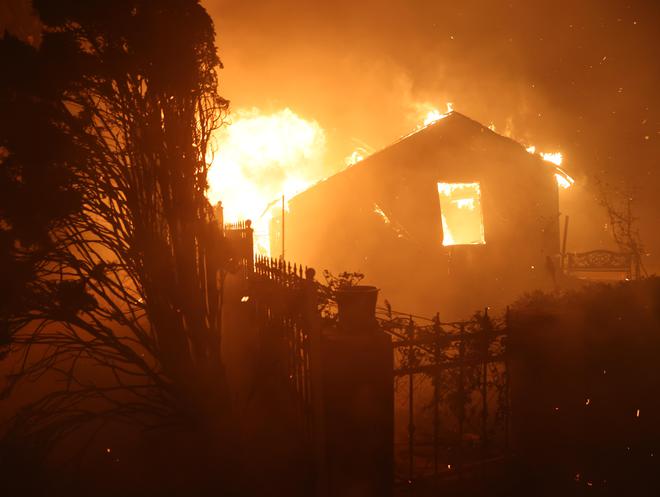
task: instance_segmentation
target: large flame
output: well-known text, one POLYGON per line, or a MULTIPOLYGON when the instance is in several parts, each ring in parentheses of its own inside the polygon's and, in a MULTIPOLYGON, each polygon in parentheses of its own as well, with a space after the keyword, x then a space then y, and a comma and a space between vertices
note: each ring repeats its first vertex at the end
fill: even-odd
POLYGON ((263 114, 258 109, 240 110, 233 113, 232 123, 216 132, 215 147, 218 151, 209 170, 207 195, 212 204, 222 200, 226 222, 251 219, 255 233, 255 249, 260 253, 269 254, 269 238, 270 206, 283 196, 287 199, 302 191, 321 177, 320 169, 325 151, 325 133, 317 122, 305 120, 287 108, 271 114, 263 114))
MULTIPOLYGON (((255 230, 255 251, 270 255, 269 232, 271 216, 271 207, 283 198, 287 200, 326 175, 322 168, 325 154, 325 133, 317 122, 303 119, 288 108, 267 115, 255 108, 233 112, 231 124, 218 131, 214 138, 214 147, 218 152, 213 161, 208 176, 209 187, 207 195, 212 204, 222 200, 226 222, 251 219, 255 230)), ((455 185, 450 192, 444 184, 439 184, 439 193, 456 210, 462 212, 477 211, 479 218, 475 220, 476 231, 468 236, 452 232, 458 229, 443 216, 444 239, 443 244, 448 245, 466 243, 484 243, 480 212, 478 183, 473 194, 454 199, 455 190, 464 189, 473 184, 455 185)), ((443 113, 428 103, 416 104, 420 124, 418 130, 430 125, 448 116, 453 110, 452 104, 447 102, 447 111, 443 113)), ((561 153, 538 153, 543 159, 555 165, 557 183, 564 188, 570 187, 575 181, 560 167, 563 158, 561 153)), ((347 166, 357 163, 369 154, 367 150, 360 148, 344 160, 347 166)), ((532 146, 526 150, 535 155, 536 149, 532 146)))

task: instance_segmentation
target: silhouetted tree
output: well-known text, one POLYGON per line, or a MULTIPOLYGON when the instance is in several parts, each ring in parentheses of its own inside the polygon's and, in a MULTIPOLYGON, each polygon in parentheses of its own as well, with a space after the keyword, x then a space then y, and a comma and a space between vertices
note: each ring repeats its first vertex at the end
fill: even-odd
POLYGON ((638 219, 633 213, 632 205, 633 201, 633 193, 631 189, 621 191, 597 178, 596 185, 599 203, 605 210, 608 216, 612 234, 615 242, 621 251, 631 254, 633 267, 633 276, 637 279, 647 275, 643 262, 644 250, 638 226, 638 219))
POLYGON ((212 20, 196 0, 54 1, 34 0, 34 7, 44 28, 38 49, 6 35, 0 42, 0 108, 0 261, 3 278, 0 291, 0 345, 21 357, 5 391, 7 395, 19 382, 58 375, 63 386, 24 408, 14 422, 9 433, 46 448, 86 423, 116 419, 147 424, 190 422, 212 431, 227 410, 220 352, 220 272, 224 264, 222 242, 212 209, 205 196, 210 133, 220 125, 229 104, 217 92, 217 70, 221 65, 216 52, 212 20))
MULTIPOLYGON (((67 134, 55 124, 65 117, 35 64, 35 50, 8 35, 0 45, 0 59, 6 67, 16 69, 3 71, 0 75, 0 106, 3 110, 0 126, 0 275, 0 354, 7 354, 10 336, 10 315, 22 317, 38 304, 42 294, 38 280, 40 265, 54 248, 49 233, 59 228, 64 221, 82 208, 81 198, 74 186, 74 174, 67 165, 79 152, 67 134)), ((22 324, 20 320, 11 327, 12 332, 22 324)))

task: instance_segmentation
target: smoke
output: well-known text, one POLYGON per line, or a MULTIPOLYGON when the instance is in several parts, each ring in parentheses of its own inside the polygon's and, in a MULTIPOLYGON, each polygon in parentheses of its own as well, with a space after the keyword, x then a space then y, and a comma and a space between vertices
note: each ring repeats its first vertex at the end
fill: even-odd
MULTIPOLYGON (((203 3, 215 19, 221 56, 225 64, 222 91, 237 108, 256 105, 267 111, 288 107, 300 115, 316 120, 326 130, 327 146, 326 175, 335 172, 360 141, 371 149, 379 149, 414 129, 418 121, 413 122, 416 104, 431 103, 442 111, 446 102, 452 102, 455 109, 516 139, 544 150, 564 152, 564 168, 579 181, 605 175, 611 182, 641 187, 636 204, 642 233, 656 266, 660 270, 660 236, 654 228, 660 219, 655 192, 660 186, 657 159, 660 154, 660 122, 659 113, 660 45, 656 27, 660 21, 660 3, 639 0, 604 2, 593 0, 577 3, 568 0, 531 2, 526 0, 445 2, 430 1, 352 2, 340 0, 326 4, 299 0, 258 0, 250 3, 233 0, 207 0, 203 3)), ((566 198, 580 191, 563 192, 561 210, 572 215, 568 249, 580 250, 601 245, 602 228, 592 222, 599 209, 590 189, 582 199, 566 198)))
MULTIPOLYGON (((660 188, 658 161, 660 154, 660 48, 660 3, 643 0, 587 0, 577 3, 571 0, 441 1, 421 0, 305 2, 301 0, 202 0, 215 20, 220 51, 226 69, 221 74, 222 93, 231 100, 235 109, 258 107, 267 114, 288 108, 305 119, 315 121, 325 130, 326 150, 322 177, 343 168, 343 159, 358 147, 375 151, 415 128, 419 121, 413 122, 415 104, 427 102, 442 110, 446 102, 453 102, 455 109, 526 144, 564 153, 566 170, 583 186, 590 185, 597 176, 618 188, 637 191, 634 204, 648 253, 651 271, 660 271, 660 213, 655 192, 660 188)), ((580 250, 601 244, 602 228, 591 221, 600 215, 590 187, 582 199, 564 197, 561 209, 571 215, 572 239, 578 244, 569 248, 580 250)), ((38 37, 38 23, 30 13, 29 0, 11 0, 0 5, 0 30, 7 28, 24 38, 38 37)))

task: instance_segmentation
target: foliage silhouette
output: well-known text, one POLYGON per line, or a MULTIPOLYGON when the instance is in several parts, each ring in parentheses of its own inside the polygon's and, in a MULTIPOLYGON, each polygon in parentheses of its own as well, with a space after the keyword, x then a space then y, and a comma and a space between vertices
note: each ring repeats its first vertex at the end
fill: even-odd
POLYGON ((213 22, 196 0, 73 2, 33 1, 43 28, 40 47, 31 46, 6 34, 0 41, 0 64, 9 70, 0 73, 0 231, 0 345, 4 354, 20 357, 3 393, 7 397, 20 382, 43 379, 62 380, 61 387, 25 406, 9 427, 7 436, 47 451, 71 433, 90 423, 100 425, 115 419, 150 427, 180 423, 198 426, 220 440, 227 409, 223 369, 220 357, 221 297, 225 250, 213 211, 205 196, 211 133, 222 123, 229 103, 217 93, 217 69, 222 67, 216 52, 213 22))
POLYGON ((513 305, 510 313, 509 358, 512 394, 511 398, 513 441, 521 466, 518 470, 521 495, 539 494, 549 490, 551 495, 583 495, 587 492, 602 495, 657 495, 660 488, 656 459, 660 436, 655 415, 660 407, 657 394, 660 378, 654 366, 660 351, 660 278, 653 277, 614 284, 593 283, 564 293, 534 293, 526 295, 513 305))
POLYGON ((597 197, 599 204, 606 210, 614 241, 622 252, 631 254, 633 267, 633 277, 637 279, 648 276, 643 263, 645 252, 638 226, 638 219, 633 213, 632 207, 633 199, 633 192, 631 188, 621 191, 615 188, 601 179, 596 179, 597 197))

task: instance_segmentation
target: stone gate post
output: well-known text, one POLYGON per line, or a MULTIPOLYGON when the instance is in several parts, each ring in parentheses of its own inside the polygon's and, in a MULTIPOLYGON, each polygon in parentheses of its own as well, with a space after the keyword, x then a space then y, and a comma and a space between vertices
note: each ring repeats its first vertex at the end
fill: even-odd
POLYGON ((375 318, 375 308, 378 290, 374 287, 362 286, 352 286, 339 291, 337 297, 339 312, 337 325, 323 331, 321 343, 322 362, 323 366, 322 377, 324 404, 326 474, 329 497, 387 497, 392 495, 393 465, 393 351, 390 337, 381 331, 375 318))

